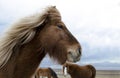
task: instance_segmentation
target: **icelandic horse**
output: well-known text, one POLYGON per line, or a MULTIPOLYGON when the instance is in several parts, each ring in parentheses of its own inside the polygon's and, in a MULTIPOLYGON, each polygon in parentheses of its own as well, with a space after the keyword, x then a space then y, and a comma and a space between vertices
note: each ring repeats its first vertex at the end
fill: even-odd
POLYGON ((89 65, 81 66, 76 64, 72 64, 72 63, 66 63, 63 65, 63 72, 65 76, 68 73, 71 76, 71 78, 95 78, 96 75, 96 70, 95 67, 89 64, 89 65), (66 70, 65 70, 66 69, 66 70), (66 71, 66 72, 65 72, 66 71))
POLYGON ((41 62, 45 55, 47 54, 61 65, 68 61, 74 62, 79 61, 81 54, 81 47, 79 43, 75 37, 71 34, 62 20, 61 15, 57 8, 54 6, 49 6, 44 9, 43 8, 43 12, 34 14, 30 16, 23 18, 12 25, 11 26, 3 35, 4 36, 0 38, 0 78, 31 78, 34 74, 41 62))
POLYGON ((58 78, 57 74, 55 72, 52 68, 48 67, 49 68, 38 68, 35 74, 34 73, 34 78, 45 78, 43 77, 50 78, 58 78))

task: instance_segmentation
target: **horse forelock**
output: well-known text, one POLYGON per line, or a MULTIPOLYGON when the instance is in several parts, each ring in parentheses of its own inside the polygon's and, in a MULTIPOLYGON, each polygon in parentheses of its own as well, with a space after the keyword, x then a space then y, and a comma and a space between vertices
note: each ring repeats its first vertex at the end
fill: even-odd
POLYGON ((60 15, 57 9, 53 6, 48 6, 50 7, 45 8, 42 13, 38 13, 34 15, 27 17, 24 18, 20 20, 16 23, 12 25, 4 35, 5 36, 1 38, 0 41, 0 68, 1 68, 7 63, 11 56, 13 52, 13 49, 18 46, 20 46, 27 43, 33 39, 35 35, 36 31, 36 28, 40 26, 42 26, 42 25, 46 19, 47 16, 49 15, 53 15, 55 14, 56 16, 57 12, 59 16, 60 15))

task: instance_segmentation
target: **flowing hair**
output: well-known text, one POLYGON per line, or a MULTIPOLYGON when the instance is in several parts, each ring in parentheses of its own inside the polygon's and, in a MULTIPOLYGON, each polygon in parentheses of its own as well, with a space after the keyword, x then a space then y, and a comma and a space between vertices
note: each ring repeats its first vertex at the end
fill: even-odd
POLYGON ((14 50, 16 52, 14 49, 15 48, 18 46, 20 46, 27 43, 33 39, 35 35, 36 31, 36 28, 42 25, 43 23, 46 19, 47 15, 48 15, 50 10, 53 10, 57 12, 59 11, 54 7, 56 6, 50 6, 46 8, 44 8, 42 13, 38 13, 34 15, 26 17, 20 20, 14 24, 9 28, 7 32, 6 31, 4 35, 1 39, 0 37, 0 68, 1 68, 7 63, 11 56, 14 50))

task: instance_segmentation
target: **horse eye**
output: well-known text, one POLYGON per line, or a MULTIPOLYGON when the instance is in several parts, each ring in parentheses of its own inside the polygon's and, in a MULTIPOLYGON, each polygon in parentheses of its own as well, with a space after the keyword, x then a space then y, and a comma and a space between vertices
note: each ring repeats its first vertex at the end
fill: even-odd
POLYGON ((64 27, 61 25, 57 25, 58 28, 62 29, 64 27))

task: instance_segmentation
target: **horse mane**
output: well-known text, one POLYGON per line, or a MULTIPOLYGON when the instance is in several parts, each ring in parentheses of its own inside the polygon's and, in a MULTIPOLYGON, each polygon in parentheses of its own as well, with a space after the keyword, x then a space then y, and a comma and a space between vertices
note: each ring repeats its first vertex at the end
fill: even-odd
POLYGON ((0 37, 0 68, 2 68, 8 61, 13 53, 13 52, 17 52, 20 51, 14 48, 17 48, 19 46, 20 46, 27 43, 33 39, 35 35, 36 31, 36 28, 40 26, 42 26, 42 25, 46 19, 48 15, 51 12, 52 13, 56 12, 54 13, 59 13, 57 9, 56 10, 55 6, 50 6, 46 8, 44 8, 42 13, 38 13, 31 16, 26 17, 20 20, 11 26, 8 30, 4 35, 1 39, 0 37))

